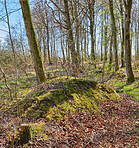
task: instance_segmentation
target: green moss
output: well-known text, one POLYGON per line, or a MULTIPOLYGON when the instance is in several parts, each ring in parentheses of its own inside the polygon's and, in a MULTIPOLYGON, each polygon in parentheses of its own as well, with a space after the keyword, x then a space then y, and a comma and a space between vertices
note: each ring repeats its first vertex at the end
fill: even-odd
POLYGON ((90 112, 94 112, 98 110, 100 108, 100 104, 104 101, 108 99, 111 99, 116 100, 120 98, 118 94, 112 89, 105 85, 99 84, 93 81, 78 79, 71 78, 67 80, 66 80, 65 76, 64 78, 58 78, 56 79, 61 81, 60 84, 59 81, 56 84, 56 80, 50 80, 51 82, 55 82, 56 85, 62 85, 56 89, 50 90, 51 91, 43 90, 41 91, 36 89, 35 91, 30 90, 24 97, 24 99, 20 100, 20 104, 24 104, 25 115, 28 116, 35 117, 33 118, 38 118, 42 117, 47 119, 50 121, 54 120, 58 120, 62 117, 67 117, 70 111, 71 112, 76 112, 79 108, 83 110, 84 111, 89 110, 90 112))
POLYGON ((124 73, 125 69, 123 68, 121 69, 116 73, 114 78, 113 79, 108 81, 107 83, 109 86, 113 86, 116 90, 118 92, 120 92, 134 96, 135 99, 138 100, 139 100, 139 83, 138 78, 136 75, 135 80, 133 83, 127 84, 125 75, 124 73))
MULTIPOLYGON (((40 137, 44 139, 44 140, 48 140, 48 135, 44 134, 44 130, 46 127, 45 123, 44 122, 40 122, 38 123, 34 123, 30 124, 31 128, 31 130, 32 136, 36 136, 34 135, 38 134, 38 139, 40 137)), ((49 131, 46 132, 49 133, 49 131)))

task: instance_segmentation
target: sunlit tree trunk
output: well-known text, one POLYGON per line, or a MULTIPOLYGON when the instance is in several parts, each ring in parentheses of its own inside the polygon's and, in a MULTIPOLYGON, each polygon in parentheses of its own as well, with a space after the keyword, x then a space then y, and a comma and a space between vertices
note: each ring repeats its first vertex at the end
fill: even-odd
POLYGON ((77 76, 78 72, 78 64, 77 53, 75 51, 75 44, 73 38, 72 26, 71 23, 69 11, 68 0, 64 0, 65 12, 66 24, 68 33, 69 41, 68 40, 69 45, 68 43, 69 47, 68 48, 70 49, 71 53, 72 62, 72 66, 73 74, 71 75, 76 76, 77 76))
POLYGON ((29 4, 29 1, 28 0, 22 1, 24 0, 19 0, 21 5, 23 17, 25 25, 27 37, 28 37, 28 40, 31 51, 34 64, 35 72, 36 72, 37 82, 39 83, 43 83, 46 79, 46 78, 43 65, 40 51, 38 45, 36 36, 33 25, 31 15, 29 4))

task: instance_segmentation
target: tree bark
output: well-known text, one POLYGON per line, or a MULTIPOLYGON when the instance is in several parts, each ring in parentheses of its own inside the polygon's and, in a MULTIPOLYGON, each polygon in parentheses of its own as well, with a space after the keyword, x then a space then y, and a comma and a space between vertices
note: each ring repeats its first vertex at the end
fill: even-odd
POLYGON ((78 11, 77 12, 78 6, 76 5, 80 2, 77 2, 80 0, 76 0, 75 3, 74 8, 75 6, 75 13, 76 27, 76 42, 77 56, 79 64, 78 62, 79 65, 80 63, 80 59, 81 61, 80 56, 80 48, 79 44, 80 46, 79 41, 79 24, 78 11))
POLYGON ((122 0, 119 0, 120 4, 120 8, 121 22, 121 26, 122 30, 120 31, 122 31, 122 35, 121 48, 121 67, 125 67, 125 63, 124 52, 124 20, 123 11, 123 7, 122 3, 123 5, 122 0))
POLYGON ((43 83, 46 79, 46 78, 43 65, 40 51, 38 45, 36 36, 33 25, 31 15, 29 4, 29 1, 28 0, 22 1, 24 0, 19 0, 20 2, 20 3, 22 10, 23 17, 25 25, 27 37, 28 37, 28 40, 31 51, 34 64, 34 66, 36 74, 38 84, 43 83))
MULTIPOLYGON (((63 45, 64 41, 63 37, 62 36, 62 27, 60 24, 60 29, 61 39, 61 48, 63 56, 63 64, 67 63, 66 62, 65 54, 63 45)), ((60 13, 59 11, 59 17, 60 23, 61 25, 61 18, 60 13)))
POLYGON ((117 32, 116 28, 115 19, 113 9, 113 0, 109 0, 110 14, 111 14, 112 24, 113 28, 112 26, 113 31, 112 29, 113 33, 113 42, 114 46, 115 60, 115 70, 116 72, 119 68, 118 63, 118 59, 117 46, 117 37, 116 30, 117 32))
POLYGON ((127 82, 129 82, 129 83, 134 81, 134 75, 132 70, 131 59, 131 44, 130 40, 131 42, 130 37, 130 20, 131 12, 132 4, 132 0, 127 0, 127 4, 124 0, 125 11, 126 9, 125 14, 125 33, 124 31, 125 35, 124 34, 125 38, 125 56, 126 68, 127 78, 127 82))
POLYGON ((94 45, 94 8, 95 0, 91 1, 93 0, 89 0, 88 6, 89 12, 90 27, 91 43, 91 59, 95 60, 95 56, 94 45))
MULTIPOLYGON (((45 64, 47 60, 46 49, 46 38, 44 34, 43 37, 43 53, 44 59, 43 60, 44 62, 43 63, 45 64)), ((45 29, 44 28, 44 30, 45 30, 45 29)), ((45 31, 44 32, 45 34, 45 31)))
POLYGON ((64 0, 65 11, 65 15, 67 28, 69 40, 69 45, 68 43, 69 47, 68 48, 70 49, 71 53, 72 62, 72 66, 73 74, 71 75, 76 76, 77 76, 78 72, 78 63, 77 54, 75 50, 75 44, 73 39, 73 35, 71 22, 69 12, 68 0, 64 0))
POLYGON ((107 27, 108 23, 107 25, 108 17, 108 15, 105 11, 104 17, 105 21, 104 34, 105 45, 104 46, 104 52, 105 56, 104 54, 105 62, 107 61, 107 52, 108 48, 107 50, 108 46, 108 25, 107 27))
POLYGON ((113 39, 111 35, 110 46, 110 55, 109 64, 109 68, 111 71, 112 63, 112 57, 113 59, 112 50, 112 43, 113 39))
POLYGON ((84 57, 86 62, 87 58, 87 56, 86 53, 87 55, 86 51, 87 53, 86 48, 86 35, 85 26, 84 28, 84 57))
MULTIPOLYGON (((101 61, 103 61, 103 13, 102 11, 101 18, 101 61)), ((102 6, 102 10, 103 12, 103 8, 102 6)))
POLYGON ((46 11, 47 24, 46 24, 47 38, 47 45, 48 59, 49 65, 53 64, 52 63, 51 59, 52 53, 52 51, 50 56, 50 54, 49 41, 50 41, 49 32, 49 22, 47 14, 47 13, 46 11))

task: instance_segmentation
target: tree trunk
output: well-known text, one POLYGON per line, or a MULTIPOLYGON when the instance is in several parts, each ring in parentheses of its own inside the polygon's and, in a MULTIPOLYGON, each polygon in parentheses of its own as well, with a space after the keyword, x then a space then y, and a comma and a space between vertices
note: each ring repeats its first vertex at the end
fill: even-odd
POLYGON ((61 37, 61 46, 63 57, 63 63, 64 65, 66 61, 65 58, 65 54, 63 46, 63 37, 61 37))
MULTIPOLYGON (((43 37, 43 52, 44 56, 43 54, 44 58, 44 62, 45 64, 47 60, 46 51, 46 38, 44 34, 43 37)), ((44 30, 44 32, 45 32, 45 31, 44 30)))
POLYGON ((76 24, 76 42, 77 56, 79 64, 78 62, 79 65, 80 63, 80 59, 81 61, 80 56, 80 48, 79 44, 80 46, 79 41, 79 22, 78 13, 77 9, 78 9, 77 5, 79 2, 78 1, 80 0, 76 0, 74 7, 75 7, 75 18, 76 22, 75 20, 76 24))
POLYGON ((116 28, 115 19, 113 9, 113 0, 109 0, 110 14, 111 14, 112 24, 113 28, 112 26, 113 31, 112 29, 113 33, 113 42, 114 46, 115 60, 115 70, 116 72, 119 68, 118 63, 118 59, 117 46, 117 37, 116 30, 117 32, 116 28))
POLYGON ((91 1, 89 0, 89 7, 88 5, 89 11, 89 16, 90 24, 90 28, 91 42, 91 59, 95 60, 95 56, 94 45, 94 8, 95 0, 91 1))
POLYGON ((28 0, 22 1, 24 0, 19 0, 21 5, 23 17, 25 25, 27 37, 28 37, 28 40, 31 51, 34 64, 35 72, 36 72, 37 82, 39 83, 43 83, 46 79, 46 78, 43 65, 40 51, 38 45, 36 36, 33 25, 31 15, 29 4, 29 1, 28 0))
POLYGON ((86 35, 85 26, 84 29, 84 54, 85 62, 87 60, 86 51, 86 35))
POLYGON ((13 54, 14 62, 16 74, 15 81, 15 93, 14 91, 15 95, 14 93, 16 99, 17 96, 17 91, 16 93, 17 87, 16 89, 17 85, 17 80, 18 76, 17 65, 16 54, 13 42, 11 32, 10 22, 8 13, 7 9, 6 0, 5 1, 5 7, 7 19, 8 29, 10 40, 13 54))
MULTIPOLYGON (((64 46, 63 42, 64 44, 64 40, 62 36, 62 27, 60 24, 60 29, 61 39, 61 48, 63 56, 63 63, 64 65, 66 61, 65 57, 65 54, 63 44, 64 46)), ((61 25, 61 18, 60 13, 59 11, 59 17, 60 23, 61 25)))
POLYGON ((121 47, 121 67, 125 67, 125 63, 124 52, 124 22, 123 9, 122 0, 118 1, 120 2, 120 8, 121 22, 122 34, 121 47))
POLYGON ((131 12, 132 4, 132 0, 128 0, 127 3, 124 1, 125 11, 126 9, 125 14, 125 33, 124 31, 125 35, 125 56, 126 68, 127 78, 127 82, 131 83, 132 82, 134 81, 134 77, 132 69, 131 60, 131 44, 130 40, 131 42, 130 37, 130 20, 131 12))
MULTIPOLYGON (((49 43, 50 39, 49 34, 49 22, 47 17, 46 32, 47 30, 47 45, 48 59, 49 65, 51 65, 52 64, 51 59, 50 52, 49 43)), ((47 16, 47 11, 46 13, 46 18, 47 16)), ((51 52, 51 54, 52 54, 52 53, 51 52)))
POLYGON ((112 57, 113 59, 112 50, 112 45, 113 37, 111 35, 110 46, 110 55, 109 64, 109 68, 111 71, 112 63, 112 57))
POLYGON ((138 21, 136 28, 137 28, 135 32, 136 32, 136 38, 135 36, 136 40, 136 54, 135 52, 136 56, 136 60, 139 60, 139 23, 138 21))
MULTIPOLYGON (((101 61, 103 61, 103 13, 102 11, 101 18, 101 61)), ((103 12, 103 8, 102 6, 102 10, 103 12)))
POLYGON ((66 55, 67 63, 68 67, 70 67, 70 51, 68 39, 68 34, 66 37, 66 49, 67 57, 66 55))
POLYGON ((69 40, 68 42, 69 44, 68 43, 69 47, 68 48, 70 49, 71 53, 72 62, 72 66, 73 74, 71 75, 76 76, 77 76, 78 72, 78 64, 77 53, 75 51, 75 44, 73 39, 73 35, 71 23, 70 18, 68 4, 68 0, 64 0, 65 11, 65 15, 67 28, 69 40))
POLYGON ((105 11, 104 17, 105 21, 104 34, 105 36, 104 37, 105 43, 104 48, 104 52, 105 56, 104 54, 105 62, 107 61, 107 52, 108 48, 107 50, 108 46, 108 25, 107 27, 108 23, 107 20, 108 22, 108 15, 105 11))

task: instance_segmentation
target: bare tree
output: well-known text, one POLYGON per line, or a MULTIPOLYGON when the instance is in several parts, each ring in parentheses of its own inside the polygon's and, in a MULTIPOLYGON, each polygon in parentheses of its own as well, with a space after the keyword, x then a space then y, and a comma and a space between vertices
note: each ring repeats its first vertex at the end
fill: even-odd
POLYGON ((24 0, 19 0, 21 5, 22 11, 23 16, 26 30, 26 32, 28 39, 29 44, 31 51, 34 64, 35 72, 36 72, 37 82, 39 83, 43 83, 46 79, 46 78, 43 65, 40 51, 38 45, 37 41, 36 36, 33 25, 31 15, 29 4, 29 1, 28 0, 22 1, 24 0))
POLYGON ((75 50, 75 44, 73 38, 72 26, 70 17, 69 10, 68 0, 64 0, 65 13, 66 23, 68 34, 69 40, 69 45, 68 43, 69 47, 69 48, 71 52, 72 64, 73 76, 77 76, 78 70, 78 63, 77 54, 75 50))

